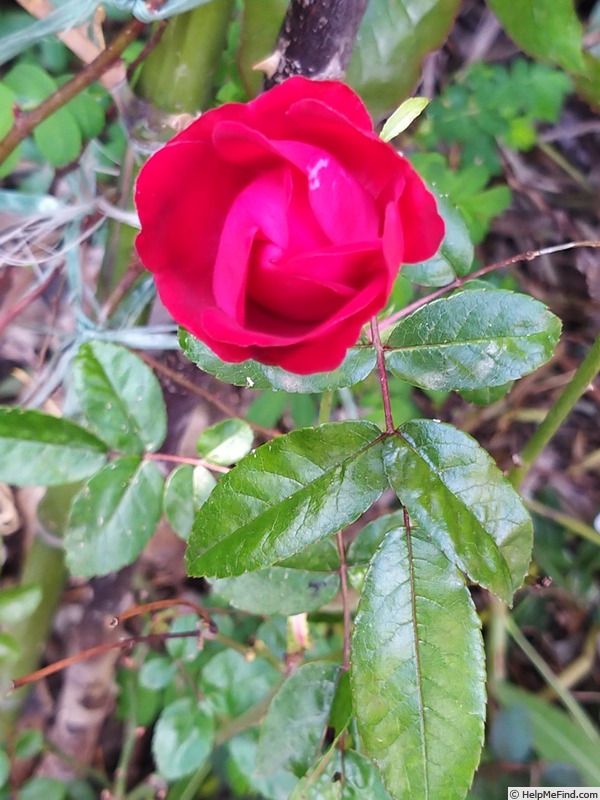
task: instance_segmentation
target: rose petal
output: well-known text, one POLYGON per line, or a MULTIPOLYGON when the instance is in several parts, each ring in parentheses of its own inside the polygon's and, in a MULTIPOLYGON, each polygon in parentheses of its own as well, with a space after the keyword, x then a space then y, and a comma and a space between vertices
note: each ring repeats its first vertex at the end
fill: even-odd
POLYGON ((401 220, 401 228, 404 234, 404 254, 403 259, 405 263, 413 263, 425 260, 433 256, 437 250, 444 236, 445 225, 437 210, 437 206, 434 198, 415 171, 411 170, 407 175, 407 180, 399 204, 401 220))
POLYGON ((301 76, 296 76, 285 81, 259 96, 249 104, 253 117, 253 124, 269 138, 286 138, 286 133, 293 129, 287 125, 286 116, 293 111, 302 114, 302 105, 310 98, 331 109, 353 127, 367 131, 373 131, 373 125, 367 110, 358 96, 345 84, 335 81, 312 81, 301 76))
POLYGON ((281 250, 286 249, 288 243, 287 216, 291 187, 289 176, 282 169, 266 172, 241 191, 233 203, 225 220, 220 237, 219 247, 213 270, 213 289, 216 302, 226 313, 242 322, 244 318, 246 286, 250 256, 255 237, 260 232, 265 239, 272 242, 281 250))

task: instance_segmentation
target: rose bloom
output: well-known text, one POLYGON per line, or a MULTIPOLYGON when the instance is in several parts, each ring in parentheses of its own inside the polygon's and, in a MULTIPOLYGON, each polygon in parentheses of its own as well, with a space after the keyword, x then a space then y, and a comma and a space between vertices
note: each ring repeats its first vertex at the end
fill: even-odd
POLYGON ((343 83, 294 77, 246 104, 231 103, 207 112, 150 158, 139 174, 135 197, 142 228, 135 244, 143 264, 154 273, 160 297, 175 319, 228 363, 252 359, 303 375, 339 367, 349 347, 356 343, 363 325, 385 305, 401 264, 426 260, 436 252, 444 235, 444 224, 437 212, 435 200, 406 159, 375 134, 363 102, 343 83))

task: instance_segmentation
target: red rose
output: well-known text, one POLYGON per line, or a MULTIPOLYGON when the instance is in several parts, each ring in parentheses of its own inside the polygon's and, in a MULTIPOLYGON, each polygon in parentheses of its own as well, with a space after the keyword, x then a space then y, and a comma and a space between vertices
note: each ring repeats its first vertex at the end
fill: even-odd
POLYGON ((351 89, 339 82, 317 82, 296 76, 246 104, 228 104, 205 113, 148 160, 137 180, 136 201, 142 227, 136 243, 141 260, 154 273, 159 294, 174 318, 227 362, 252 359, 302 374, 331 370, 339 366, 348 348, 356 343, 362 326, 384 307, 401 264, 427 259, 436 252, 445 231, 433 198, 408 162, 375 134, 366 109, 351 89))

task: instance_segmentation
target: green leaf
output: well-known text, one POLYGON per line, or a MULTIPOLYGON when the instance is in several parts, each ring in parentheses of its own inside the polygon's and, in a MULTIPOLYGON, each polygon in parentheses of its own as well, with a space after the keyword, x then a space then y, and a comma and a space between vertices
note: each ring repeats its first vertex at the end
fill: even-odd
MULTIPOLYGON (((64 166, 77 158, 81 150, 82 140, 80 128, 72 112, 65 105, 33 129, 33 137, 43 157, 54 166, 64 166)), ((58 89, 58 83, 38 66, 32 63, 20 62, 8 72, 3 81, 16 95, 19 104, 25 111, 33 108, 58 89)))
POLYGON ((44 746, 44 735, 40 730, 32 728, 26 729, 20 732, 17 737, 14 746, 14 756, 18 759, 24 759, 31 758, 39 754, 42 750, 44 746))
POLYGON ((532 521, 519 496, 488 454, 473 438, 450 425, 428 420, 407 422, 399 428, 399 435, 386 441, 384 461, 390 483, 410 514, 451 560, 473 580, 509 602, 514 591, 521 585, 530 563, 532 543, 532 521))
POLYGON ((292 393, 313 393, 331 390, 352 385, 362 380, 374 369, 376 362, 376 353, 373 347, 361 347, 351 348, 343 362, 336 370, 310 375, 297 375, 276 367, 270 367, 251 360, 236 364, 232 364, 221 361, 208 347, 184 330, 180 328, 179 340, 185 356, 203 370, 225 382, 248 388, 281 390, 292 393))
POLYGON ((9 634, 0 631, 0 663, 3 661, 14 661, 20 656, 21 652, 19 644, 15 638, 9 634))
POLYGON ((369 568, 355 623, 352 645, 352 683, 358 727, 366 750, 380 767, 387 788, 393 798, 431 800, 464 798, 470 786, 482 746, 485 712, 485 677, 484 654, 479 621, 463 577, 423 532, 413 531, 409 539, 401 529, 388 534, 369 568))
POLYGON ((325 538, 358 518, 380 496, 385 484, 381 455, 380 429, 368 422, 349 422, 326 424, 318 428, 298 430, 267 443, 248 456, 221 480, 197 516, 186 554, 188 574, 199 576, 228 577, 267 567, 302 550, 310 544, 325 538))
POLYGON ((64 800, 67 796, 67 785, 63 780, 47 777, 36 777, 30 779, 24 783, 18 795, 18 800, 40 800, 41 797, 45 800, 64 800))
POLYGON ((216 481, 211 473, 203 466, 181 465, 170 473, 165 484, 164 491, 163 506, 166 517, 173 530, 184 540, 188 539, 192 529, 195 514, 206 500, 216 485, 216 481))
POLYGON ((214 737, 214 719, 204 708, 199 708, 191 698, 187 697, 175 701, 164 709, 157 721, 152 738, 152 753, 159 771, 167 780, 173 781, 197 771, 207 760, 212 750, 214 737))
POLYGON ((125 348, 108 342, 90 341, 81 346, 74 360, 74 384, 85 415, 91 427, 111 448, 124 453, 137 455, 147 451, 156 451, 165 440, 167 423, 162 391, 153 371, 137 356, 125 348))
POLYGON ((193 635, 167 639, 165 646, 167 653, 174 659, 181 661, 190 663, 196 660, 200 653, 198 645, 198 633, 200 629, 200 621, 198 615, 194 614, 181 614, 173 619, 169 627, 169 633, 177 634, 190 633, 193 635))
POLYGON ((81 152, 83 143, 80 128, 74 116, 68 108, 64 107, 59 109, 35 128, 33 132, 33 137, 42 157, 55 167, 63 167, 76 160, 81 152))
POLYGON ((173 661, 162 656, 149 657, 143 664, 139 674, 139 682, 142 687, 155 691, 164 689, 171 684, 177 671, 177 664, 173 661))
POLYGON ((42 595, 40 587, 36 584, 27 586, 9 587, 0 590, 0 625, 13 625, 23 620, 35 611, 42 599, 42 595))
POLYGON ((380 133, 380 138, 387 143, 409 127, 412 122, 419 117, 430 102, 428 98, 424 97, 412 97, 403 102, 386 121, 380 133))
POLYGON ((0 752, 0 787, 4 786, 8 780, 10 773, 11 766, 10 761, 6 752, 2 749, 0 752))
POLYGON ((252 423, 266 427, 274 427, 282 416, 288 399, 287 393, 275 391, 266 391, 260 393, 252 402, 245 415, 247 420, 252 423))
POLYGON ((475 389, 504 384, 531 372, 547 361, 551 356, 560 336, 561 323, 544 305, 529 297, 503 290, 479 290, 459 292, 428 304, 400 322, 392 332, 386 346, 386 364, 393 374, 415 385, 428 389, 444 390, 455 389, 475 389))
POLYGON ((339 570, 340 564, 340 559, 339 552, 336 545, 333 540, 329 538, 317 542, 302 550, 297 554, 278 562, 278 566, 284 567, 288 567, 295 570, 303 570, 315 572, 320 572, 322 571, 331 572, 339 570))
POLYGON ((582 27, 577 15, 573 0, 521 0, 517 3, 512 0, 487 0, 488 4, 496 15, 507 33, 525 52, 543 61, 555 63, 572 72, 579 73, 586 72, 583 57, 583 36, 582 27))
POLYGON ((280 769, 289 770, 299 777, 304 776, 317 756, 330 713, 340 669, 336 664, 313 662, 299 667, 283 684, 273 699, 260 728, 256 764, 258 774, 270 774, 280 769))
POLYGON ((0 407, 0 481, 20 486, 29 485, 49 486, 78 481, 96 472, 106 461, 106 445, 86 430, 72 422, 36 411, 17 408, 0 407))
POLYGON ((346 750, 342 752, 336 749, 327 753, 319 763, 313 773, 302 779, 290 797, 290 800, 390 800, 390 796, 386 791, 376 766, 364 756, 354 751, 346 750))
POLYGON ((203 431, 198 440, 196 446, 199 453, 205 460, 214 464, 226 466, 238 462, 249 453, 252 447, 254 435, 252 429, 243 419, 231 418, 219 422, 203 431))
POLYGON ((438 210, 445 223, 445 234, 441 245, 436 254, 426 261, 403 266, 402 275, 414 283, 426 286, 438 287, 447 285, 460 276, 470 273, 473 263, 474 247, 465 222, 459 210, 451 203, 447 196, 436 194, 438 210))
POLYGON ((510 381, 507 383, 492 387, 486 387, 481 389, 461 390, 459 395, 467 402, 482 407, 488 406, 503 398, 510 390, 514 383, 510 381))
POLYGON ((349 566, 368 565, 388 532, 404 526, 403 511, 397 511, 380 517, 368 523, 359 533, 349 546, 346 555, 346 561, 349 566))
POLYGON ((444 42, 452 26, 461 0, 370 0, 361 24, 347 75, 348 82, 356 90, 375 116, 387 113, 409 95, 419 78, 424 57, 444 42))
POLYGON ((281 678, 280 672, 260 657, 249 661, 239 652, 230 649, 218 653, 205 665, 200 677, 200 688, 213 708, 216 714, 229 717, 236 717, 242 714, 263 698, 281 678))
POLYGON ((218 579, 212 582, 213 590, 235 608, 256 614, 267 615, 277 614, 288 616, 317 609, 332 600, 339 588, 339 577, 336 573, 311 571, 274 566, 269 568, 231 578, 218 579))
MULTIPOLYGON (((102 133, 105 125, 105 112, 101 96, 88 89, 76 95, 66 106, 75 119, 80 129, 83 138, 87 140, 97 137, 102 133)), ((71 76, 65 76, 59 80, 59 83, 66 82, 71 76)))
POLYGON ((353 706, 349 671, 341 671, 332 703, 330 718, 329 717, 328 726, 332 730, 334 738, 339 736, 349 725, 353 715, 353 706))
POLYGON ((291 394, 289 399, 290 401, 290 412, 294 425, 299 428, 313 426, 317 418, 317 410, 313 398, 309 396, 301 394, 291 394))
POLYGON ((256 729, 250 729, 236 736, 227 743, 228 756, 224 766, 227 783, 234 796, 239 798, 254 797, 267 798, 271 800, 289 800, 294 789, 298 782, 297 778, 287 771, 282 771, 266 776, 257 775, 255 765, 257 745, 257 734, 256 729))
POLYGON ((579 725, 573 722, 569 715, 544 699, 509 684, 501 684, 494 689, 494 695, 505 708, 519 707, 526 708, 529 726, 533 739, 533 745, 540 758, 547 761, 565 762, 574 766, 588 782, 590 786, 600 786, 600 762, 598 758, 598 741, 592 741, 579 725))
POLYGON ((88 481, 74 499, 65 536, 66 561, 72 574, 83 577, 104 575, 117 570, 133 562, 142 550, 154 532, 160 518, 163 481, 162 473, 154 463, 131 456, 119 459, 107 465, 88 481))
POLYGON ((58 84, 47 72, 35 64, 22 61, 14 66, 4 77, 4 84, 10 88, 17 96, 18 103, 25 110, 34 107, 58 89, 58 84))

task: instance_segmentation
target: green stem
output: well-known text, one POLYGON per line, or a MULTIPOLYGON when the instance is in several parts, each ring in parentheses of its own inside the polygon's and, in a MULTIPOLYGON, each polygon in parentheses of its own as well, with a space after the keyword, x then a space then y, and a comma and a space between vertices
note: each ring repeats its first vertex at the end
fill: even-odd
POLYGON ((330 420, 333 402, 333 390, 323 391, 320 401, 318 420, 318 426, 326 423, 330 420))
POLYGON ((559 678, 552 671, 529 642, 512 619, 507 616, 506 621, 506 628, 516 644, 520 647, 536 669, 556 694, 591 741, 600 743, 600 736, 594 725, 585 712, 573 696, 562 684, 559 678))
POLYGON ((159 43, 145 61, 140 76, 139 89, 144 99, 163 111, 194 114, 210 105, 217 67, 226 44, 227 31, 230 23, 235 0, 212 0, 212 2, 199 6, 188 12, 175 16, 169 23, 159 43))
MULTIPOLYGON (((126 797, 127 781, 129 767, 134 751, 137 738, 137 699, 135 683, 137 678, 132 671, 128 670, 126 674, 127 685, 123 688, 127 691, 129 699, 128 711, 123 738, 123 742, 117 767, 115 771, 115 780, 113 792, 113 800, 122 800, 126 797)), ((141 648, 137 655, 141 655, 141 648)), ((142 652, 147 652, 145 648, 142 652)))
POLYGON ((492 695, 494 687, 506 680, 507 628, 508 606, 491 594, 490 599, 486 642, 487 646, 488 678, 490 689, 492 695))
POLYGON ((12 679, 25 675, 33 671, 38 665, 46 644, 54 615, 62 594, 67 574, 62 550, 49 545, 39 537, 33 542, 27 554, 22 573, 21 586, 38 585, 41 590, 42 599, 37 609, 25 620, 21 620, 13 626, 6 627, 4 632, 14 637, 19 642, 20 654, 17 660, 4 663, 0 671, 0 740, 5 742, 27 694, 27 689, 17 689, 8 697, 3 697, 12 679))
POLYGON ((513 485, 517 487, 521 484, 539 455, 556 433, 579 399, 586 391, 594 378, 600 370, 600 336, 599 336, 570 381, 549 411, 543 421, 523 448, 518 459, 519 465, 511 472, 510 479, 513 485))

